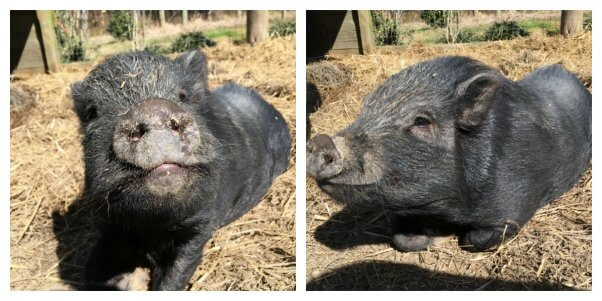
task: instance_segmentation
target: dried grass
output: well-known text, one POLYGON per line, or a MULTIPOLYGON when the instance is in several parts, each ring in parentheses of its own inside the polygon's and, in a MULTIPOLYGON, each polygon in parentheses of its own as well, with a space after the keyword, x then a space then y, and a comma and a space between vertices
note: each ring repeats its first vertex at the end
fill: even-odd
MULTIPOLYGON (((576 186, 559 199, 540 209, 518 236, 506 242, 494 252, 472 253, 461 250, 454 238, 423 252, 401 253, 391 249, 386 234, 387 222, 382 214, 363 214, 347 212, 317 187, 312 179, 307 179, 307 277, 310 290, 361 289, 408 289, 412 290, 447 289, 592 289, 592 237, 591 168, 576 186), (321 226, 323 231, 316 231, 321 226)), ((356 118, 363 98, 387 78, 401 69, 423 60, 445 55, 465 55, 482 61, 501 70, 509 79, 519 79, 536 68, 553 63, 560 63, 573 72, 591 89, 592 59, 592 36, 588 33, 572 39, 566 39, 539 34, 510 41, 453 46, 435 46, 413 45, 401 51, 381 48, 378 53, 364 56, 332 56, 328 60, 308 65, 308 78, 318 79, 323 76, 321 64, 339 64, 350 70, 349 74, 335 76, 351 78, 350 82, 334 83, 329 80, 313 81, 320 93, 323 105, 311 116, 312 134, 321 133, 332 134, 343 128, 356 118)))
MULTIPOLYGON (((37 105, 29 111, 29 117, 11 130, 10 159, 10 239, 11 243, 10 286, 12 290, 38 290, 71 289, 81 284, 85 260, 97 235, 85 210, 76 211, 70 207, 82 193, 84 176, 78 119, 73 110, 70 95, 70 84, 85 77, 91 66, 72 65, 65 68, 63 72, 50 75, 17 76, 13 78, 11 85, 17 84, 30 86, 40 96, 37 105)), ((293 290, 295 285, 295 146, 293 146, 289 169, 274 182, 273 186, 258 206, 231 224, 217 231, 204 250, 204 260, 191 279, 189 290, 293 290)), ((237 46, 221 40, 217 47, 206 49, 210 70, 210 85, 213 89, 229 80, 255 89, 279 110, 287 120, 294 143, 295 131, 295 36, 270 40, 255 47, 237 46)))

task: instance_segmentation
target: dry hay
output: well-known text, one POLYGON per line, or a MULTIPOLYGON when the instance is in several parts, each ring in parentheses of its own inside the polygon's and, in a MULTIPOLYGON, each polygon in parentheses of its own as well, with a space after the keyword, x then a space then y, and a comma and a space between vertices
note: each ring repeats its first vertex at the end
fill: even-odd
MULTIPOLYGON (((592 289, 592 256, 591 169, 582 178, 579 184, 561 198, 538 210, 532 220, 523 228, 518 236, 506 242, 494 252, 472 253, 461 250, 454 238, 423 252, 401 253, 391 248, 385 214, 349 212, 318 188, 312 179, 307 179, 307 270, 308 290, 391 289, 427 290, 432 289, 492 289, 592 289)), ((353 121, 357 116, 363 97, 367 95, 387 78, 402 68, 423 60, 445 55, 465 55, 482 61, 501 70, 507 77, 516 80, 538 67, 559 62, 573 72, 591 89, 592 56, 591 37, 589 33, 573 39, 537 35, 512 41, 453 46, 435 46, 413 45, 398 51, 381 48, 377 54, 362 56, 331 56, 327 61, 314 64, 342 64, 351 71, 349 83, 334 85, 330 82, 314 82, 320 92, 323 106, 310 116, 312 134, 321 133, 333 134, 353 121)), ((321 69, 317 66, 308 66, 312 71, 321 69)))
MULTIPOLYGON (((91 66, 84 67, 66 66, 62 73, 50 75, 16 76, 11 84, 23 84, 33 88, 39 95, 39 104, 30 111, 29 118, 20 125, 11 129, 10 162, 10 225, 11 256, 10 271, 10 286, 12 290, 26 290, 71 289, 81 284, 86 257, 97 236, 86 209, 69 207, 81 196, 84 178, 79 126, 69 95, 71 82, 84 79, 91 66)), ((217 231, 204 250, 204 260, 191 279, 190 290, 293 290, 295 285, 295 146, 293 145, 289 169, 277 179, 268 193, 256 208, 231 224, 217 231)), ((213 89, 229 80, 255 89, 279 110, 287 121, 295 143, 295 36, 267 41, 254 48, 245 45, 236 46, 224 41, 206 51, 210 68, 210 85, 213 89)))

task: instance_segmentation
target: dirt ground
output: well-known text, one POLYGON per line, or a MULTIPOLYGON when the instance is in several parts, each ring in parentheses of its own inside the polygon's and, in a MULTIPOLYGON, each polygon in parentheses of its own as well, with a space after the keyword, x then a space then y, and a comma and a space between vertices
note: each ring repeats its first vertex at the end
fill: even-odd
MULTIPOLYGON (((10 86, 25 85, 37 95, 36 103, 19 116, 11 113, 10 175, 10 255, 10 290, 73 290, 82 284, 83 268, 91 246, 98 237, 86 207, 78 207, 76 203, 82 192, 84 180, 80 129, 70 96, 70 84, 85 77, 93 64, 67 66, 61 73, 49 75, 14 76, 10 86)), ((226 41, 218 41, 218 46, 204 50, 208 56, 210 85, 213 89, 229 80, 254 89, 281 112, 288 123, 293 141, 289 169, 274 182, 273 186, 258 206, 231 224, 217 231, 205 247, 203 261, 190 281, 189 290, 293 290, 295 285, 295 118, 295 36, 269 40, 253 48, 246 45, 236 46, 226 41)))
MULTIPOLYGON (((471 253, 460 249, 455 238, 422 252, 403 253, 395 251, 389 243, 387 216, 380 212, 351 212, 319 190, 313 179, 307 178, 307 290, 539 290, 592 289, 592 212, 591 183, 591 168, 576 186, 559 199, 540 209, 519 234, 492 252, 471 253)), ((307 99, 311 103, 321 103, 320 107, 308 117, 312 136, 318 133, 334 134, 356 119, 363 98, 394 73, 419 61, 445 55, 465 55, 482 61, 500 70, 510 79, 517 80, 536 68, 553 63, 560 63, 574 73, 591 91, 592 67, 592 38, 590 32, 569 40, 537 33, 529 37, 508 41, 452 46, 435 46, 411 45, 401 51, 381 49, 375 54, 363 56, 335 56, 308 65, 308 94, 321 99, 307 99)))

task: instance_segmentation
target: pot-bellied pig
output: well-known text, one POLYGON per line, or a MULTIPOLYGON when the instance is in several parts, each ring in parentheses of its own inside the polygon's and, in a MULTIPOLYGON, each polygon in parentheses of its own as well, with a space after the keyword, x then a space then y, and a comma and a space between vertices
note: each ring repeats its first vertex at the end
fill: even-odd
POLYGON ((393 230, 392 244, 401 251, 423 250, 433 243, 436 236, 458 235, 460 245, 470 250, 480 251, 494 247, 515 234, 534 214, 537 209, 558 197, 575 185, 589 165, 591 157, 591 95, 575 76, 559 65, 546 66, 536 70, 519 81, 508 80, 499 72, 473 59, 455 56, 439 58, 419 63, 392 76, 364 100, 360 114, 353 123, 332 137, 322 134, 313 137, 307 145, 307 172, 317 180, 318 186, 335 199, 353 205, 383 209, 396 217, 393 230))
POLYGON ((98 215, 101 235, 88 260, 85 272, 85 284, 88 289, 142 289, 165 290, 184 289, 201 259, 203 247, 216 228, 226 225, 254 207, 268 190, 274 178, 286 171, 291 143, 288 128, 281 114, 252 90, 233 84, 227 84, 213 91, 208 88, 205 55, 198 51, 191 51, 172 59, 144 52, 131 52, 112 57, 95 67, 85 79, 71 86, 75 109, 81 121, 85 160, 85 188, 84 199, 88 200, 98 215), (150 275, 139 274, 140 268, 149 271, 150 275))

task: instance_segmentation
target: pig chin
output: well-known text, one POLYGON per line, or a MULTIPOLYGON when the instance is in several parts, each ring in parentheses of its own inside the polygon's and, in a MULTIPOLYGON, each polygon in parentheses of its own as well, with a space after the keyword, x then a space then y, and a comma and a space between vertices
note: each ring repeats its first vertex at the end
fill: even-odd
POLYGON ((157 196, 177 195, 191 184, 191 173, 187 168, 171 163, 164 163, 150 171, 145 180, 145 185, 149 192, 157 196))

